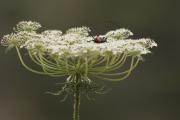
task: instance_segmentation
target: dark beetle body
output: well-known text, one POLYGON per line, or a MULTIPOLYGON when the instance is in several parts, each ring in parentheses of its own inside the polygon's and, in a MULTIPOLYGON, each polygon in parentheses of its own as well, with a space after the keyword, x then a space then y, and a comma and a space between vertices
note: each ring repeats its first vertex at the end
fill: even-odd
POLYGON ((96 43, 102 43, 107 42, 107 38, 103 36, 99 35, 97 36, 95 36, 93 41, 96 43))

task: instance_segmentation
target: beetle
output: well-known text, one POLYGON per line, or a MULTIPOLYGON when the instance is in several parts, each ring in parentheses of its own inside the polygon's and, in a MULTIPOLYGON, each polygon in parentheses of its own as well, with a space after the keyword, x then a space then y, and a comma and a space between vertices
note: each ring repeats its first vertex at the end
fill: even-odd
POLYGON ((93 41, 95 43, 102 43, 107 42, 107 37, 103 35, 99 35, 93 36, 92 33, 89 32, 89 34, 93 39, 87 42, 93 41))
POLYGON ((93 37, 94 39, 92 40, 96 43, 102 43, 107 42, 107 37, 100 35, 96 35, 98 36, 93 37))

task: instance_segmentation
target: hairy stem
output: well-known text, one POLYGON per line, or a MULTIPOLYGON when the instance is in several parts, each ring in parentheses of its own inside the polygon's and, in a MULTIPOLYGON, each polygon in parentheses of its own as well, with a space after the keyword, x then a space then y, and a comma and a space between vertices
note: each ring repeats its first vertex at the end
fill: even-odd
POLYGON ((73 120, 79 120, 80 118, 80 90, 79 81, 81 80, 81 76, 80 75, 76 75, 75 80, 76 85, 74 93, 74 107, 73 116, 73 120))

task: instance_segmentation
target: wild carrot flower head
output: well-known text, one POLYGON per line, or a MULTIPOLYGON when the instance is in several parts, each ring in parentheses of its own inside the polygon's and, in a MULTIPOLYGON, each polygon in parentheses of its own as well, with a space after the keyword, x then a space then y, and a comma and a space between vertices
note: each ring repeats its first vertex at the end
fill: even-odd
POLYGON ((39 52, 41 52, 41 54, 51 55, 55 55, 59 57, 66 56, 71 57, 75 57, 79 56, 81 57, 85 55, 88 56, 89 54, 94 55, 92 54, 103 56, 110 55, 116 55, 123 54, 140 56, 144 54, 150 53, 150 48, 151 48, 158 45, 152 40, 148 38, 134 39, 129 39, 128 37, 133 35, 133 34, 130 30, 122 28, 122 29, 113 30, 108 32, 104 35, 107 39, 107 42, 101 43, 100 44, 93 42, 93 37, 88 34, 91 30, 87 27, 82 27, 72 28, 68 29, 65 33, 61 33, 63 32, 59 30, 47 30, 43 32, 39 33, 36 31, 41 27, 40 23, 28 21, 30 22, 22 21, 24 22, 19 22, 19 23, 15 29, 15 33, 9 34, 10 35, 5 35, 1 42, 2 42, 2 45, 7 46, 12 46, 20 48, 24 48, 30 51, 33 51, 33 55, 39 52))
POLYGON ((91 82, 93 81, 89 78, 92 76, 102 79, 113 81, 117 81, 122 80, 128 77, 132 71, 137 65, 141 57, 146 54, 151 53, 151 48, 157 46, 156 42, 149 38, 132 39, 128 38, 134 34, 130 30, 122 28, 116 30, 112 30, 101 36, 106 42, 98 43, 93 41, 97 38, 88 34, 91 32, 90 28, 84 26, 80 27, 71 28, 64 32, 60 30, 46 30, 42 32, 38 32, 38 29, 42 27, 39 23, 30 21, 21 21, 14 29, 14 33, 9 34, 4 36, 1 42, 2 45, 6 47, 11 48, 15 47, 21 62, 25 68, 35 73, 48 75, 53 77, 57 77, 65 75, 69 76, 67 80, 68 84, 72 84, 77 74, 81 76, 81 81, 83 88, 92 89, 91 82), (42 71, 35 70, 25 64, 21 55, 20 49, 26 49, 32 61, 40 67, 42 71), (131 59, 130 67, 124 71, 118 71, 126 62, 127 58, 131 59))

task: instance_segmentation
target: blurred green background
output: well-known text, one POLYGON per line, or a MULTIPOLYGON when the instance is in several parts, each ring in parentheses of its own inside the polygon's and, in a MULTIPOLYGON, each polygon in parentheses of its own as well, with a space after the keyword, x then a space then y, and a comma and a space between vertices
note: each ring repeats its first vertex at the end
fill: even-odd
MULTIPOLYGON (((145 61, 141 63, 128 79, 120 82, 115 83, 105 82, 112 90, 107 94, 99 96, 95 96, 95 101, 89 101, 84 98, 82 99, 81 110, 81 120, 180 120, 180 62, 179 49, 180 43, 178 30, 180 30, 179 21, 179 4, 178 0, 105 0, 0 0, 0 37, 11 32, 13 27, 20 21, 27 20, 38 21, 43 25, 43 29, 60 29, 64 31, 70 27, 79 26, 88 26, 97 34, 103 34, 107 31, 121 27, 129 28, 138 37, 149 37, 155 40, 159 46, 153 49, 153 53, 145 57, 144 55, 145 61)), ((65 80, 62 78, 57 79, 44 76, 40 76, 32 73, 24 69, 21 65, 16 54, 15 49, 5 54, 5 48, 0 47, 0 120, 71 120, 72 108, 72 97, 68 98, 65 102, 61 103, 60 101, 62 97, 58 97, 45 94, 44 93, 49 90, 54 90, 53 88, 56 82, 65 80)))

